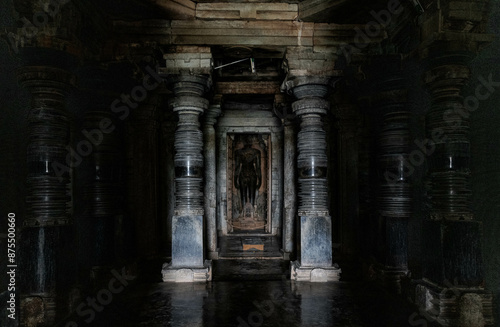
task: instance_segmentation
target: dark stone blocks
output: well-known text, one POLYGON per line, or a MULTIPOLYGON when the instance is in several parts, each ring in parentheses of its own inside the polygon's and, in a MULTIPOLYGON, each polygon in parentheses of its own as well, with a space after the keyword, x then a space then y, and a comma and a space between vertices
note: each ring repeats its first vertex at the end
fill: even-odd
POLYGON ((300 228, 301 256, 300 261, 302 267, 332 267, 332 244, 331 231, 332 225, 330 216, 300 216, 300 228))
POLYGON ((196 216, 173 216, 172 221, 172 267, 196 268, 203 267, 204 263, 203 256, 203 215, 196 216))
POLYGON ((424 270, 424 277, 436 283, 443 285, 450 283, 455 285, 470 286, 478 286, 482 284, 483 278, 481 249, 482 223, 477 221, 434 221, 428 220, 423 223, 423 234, 426 238, 423 252, 425 261, 424 270))
POLYGON ((386 249, 385 258, 385 265, 392 267, 405 268, 407 267, 408 237, 408 224, 406 218, 402 218, 386 217, 386 236, 385 245, 386 249))

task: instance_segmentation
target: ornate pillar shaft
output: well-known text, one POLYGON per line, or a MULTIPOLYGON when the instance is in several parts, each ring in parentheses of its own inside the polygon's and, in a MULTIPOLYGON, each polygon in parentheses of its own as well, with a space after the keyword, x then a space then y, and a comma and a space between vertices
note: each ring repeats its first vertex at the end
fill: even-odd
POLYGON ((214 126, 221 111, 220 104, 214 104, 209 107, 205 114, 205 121, 203 129, 204 137, 205 178, 204 199, 204 208, 206 220, 206 225, 207 229, 206 233, 207 243, 207 248, 209 259, 218 259, 217 246, 216 206, 216 181, 216 138, 214 126))
POLYGON ((25 66, 18 71, 18 78, 21 84, 31 92, 32 98, 28 121, 28 144, 27 155, 28 171, 27 182, 28 188, 26 201, 27 207, 27 216, 23 223, 20 252, 22 262, 21 285, 22 294, 21 311, 30 310, 39 319, 38 323, 52 324, 59 309, 58 303, 62 288, 58 272, 63 271, 62 259, 64 251, 70 246, 70 232, 71 168, 74 164, 68 154, 70 139, 70 118, 65 108, 66 93, 74 83, 74 76, 62 69, 45 66, 25 66))
POLYGON ((362 242, 361 233, 360 212, 359 167, 359 138, 360 122, 361 118, 357 107, 350 103, 350 100, 343 98, 349 91, 344 88, 339 94, 338 98, 335 99, 336 107, 335 115, 338 119, 336 125, 337 130, 331 133, 336 133, 337 143, 336 141, 337 150, 336 154, 338 170, 333 178, 338 182, 330 186, 330 188, 337 186, 339 207, 338 228, 337 235, 333 234, 333 241, 339 242, 342 256, 346 258, 355 258, 358 256, 362 242))
POLYGON ((208 100, 198 96, 188 95, 190 96, 178 96, 172 100, 171 105, 174 111, 178 113, 179 120, 175 134, 175 142, 174 140, 175 154, 174 158, 175 174, 176 192, 175 215, 181 215, 186 214, 203 215, 203 193, 202 188, 204 160, 202 155, 203 143, 203 135, 200 129, 199 116, 204 110, 208 108, 208 100))
POLYGON ((330 103, 326 100, 318 98, 304 98, 293 103, 292 107, 294 111, 301 119, 300 130, 297 136, 297 152, 298 150, 297 163, 299 190, 298 194, 299 202, 298 207, 299 215, 306 215, 310 212, 318 213, 327 217, 328 213, 327 165, 328 167, 326 152, 326 133, 323 127, 321 116, 326 114, 330 103))
POLYGON ((77 127, 82 132, 76 133, 75 142, 77 146, 88 141, 92 144, 92 150, 84 159, 75 176, 75 214, 82 218, 75 221, 81 252, 79 253, 81 268, 89 269, 89 276, 96 286, 107 281, 109 270, 117 260, 120 252, 117 245, 118 235, 122 234, 118 229, 118 222, 122 214, 124 200, 122 190, 124 159, 122 148, 121 126, 117 118, 110 109, 110 104, 119 94, 115 83, 116 81, 114 74, 110 72, 109 67, 89 65, 82 67, 78 76, 79 82, 78 103, 82 105, 81 124, 77 127))
POLYGON ((166 76, 167 86, 174 92, 174 97, 170 101, 170 106, 179 118, 174 138, 175 200, 175 208, 172 220, 172 262, 164 265, 162 272, 164 281, 185 282, 204 281, 211 280, 211 261, 204 261, 204 209, 203 176, 204 159, 202 154, 203 148, 203 135, 200 129, 199 116, 208 108, 209 102, 205 97, 211 86, 211 76, 212 62, 210 49, 201 47, 176 47, 176 53, 169 53, 164 56, 167 62, 166 67, 162 73, 166 76))
POLYGON ((484 278, 481 243, 482 233, 482 222, 475 220, 470 208, 471 196, 470 181, 470 113, 476 109, 470 105, 479 100, 471 96, 463 98, 462 89, 470 75, 468 64, 474 53, 462 51, 459 42, 451 42, 438 49, 429 49, 429 66, 424 78, 431 95, 432 103, 426 118, 426 130, 427 138, 426 151, 429 156, 429 175, 432 188, 430 192, 432 206, 430 215, 423 223, 423 232, 426 238, 423 249, 424 259, 423 271, 424 279, 417 287, 417 301, 420 306, 425 308, 441 326, 493 326, 492 305, 492 294, 483 288, 484 278), (433 304, 432 310, 429 309, 429 303, 433 304))
POLYGON ((408 164, 415 161, 415 155, 410 156, 410 130, 409 126, 410 116, 409 107, 407 103, 406 73, 401 68, 402 63, 398 57, 383 57, 373 63, 376 67, 377 75, 375 79, 376 89, 372 99, 372 104, 378 116, 382 116, 381 127, 377 142, 377 157, 379 173, 379 181, 377 187, 378 230, 380 231, 377 249, 378 264, 375 268, 384 287, 396 293, 401 293, 401 279, 408 274, 408 220, 411 215, 410 171, 408 171, 408 164))
MULTIPOLYGON (((326 134, 321 117, 326 114, 330 107, 329 101, 324 99, 332 88, 334 61, 326 58, 324 53, 316 53, 310 48, 287 49, 287 61, 289 69, 287 79, 282 86, 282 90, 286 90, 298 100, 292 103, 292 110, 301 120, 299 133, 297 135, 298 210, 299 222, 299 233, 298 260, 293 262, 291 268, 291 279, 297 281, 305 281, 322 282, 339 280, 341 270, 332 265, 332 220, 329 214, 328 205, 328 185, 327 174, 328 164, 326 138, 326 134)), ((328 55, 334 59, 333 54, 328 55)))
POLYGON ((127 133, 128 193, 129 213, 135 225, 136 253, 139 257, 146 255, 157 255, 159 250, 159 243, 158 196, 158 113, 159 94, 148 94, 148 98, 135 109, 131 111, 131 115, 127 121, 127 133))

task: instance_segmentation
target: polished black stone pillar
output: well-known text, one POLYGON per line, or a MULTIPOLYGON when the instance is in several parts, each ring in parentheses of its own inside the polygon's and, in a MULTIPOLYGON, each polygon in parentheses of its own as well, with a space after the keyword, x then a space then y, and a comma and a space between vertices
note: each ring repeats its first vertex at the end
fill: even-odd
POLYGON ((371 99, 372 109, 377 116, 381 117, 377 145, 377 161, 378 173, 377 196, 376 200, 378 217, 377 258, 377 263, 374 267, 380 280, 385 288, 395 293, 401 293, 401 279, 408 275, 408 221, 411 216, 411 209, 412 201, 410 184, 411 172, 408 165, 416 164, 422 164, 424 157, 414 152, 410 153, 410 113, 407 101, 407 79, 408 73, 404 71, 402 62, 399 56, 386 56, 373 59, 375 77, 370 81, 375 87, 371 99))
POLYGON ((132 110, 126 122, 127 158, 127 177, 128 217, 133 223, 136 256, 140 258, 152 258, 159 254, 160 247, 159 243, 160 233, 158 214, 158 178, 159 174, 158 167, 158 142, 159 120, 158 110, 160 98, 159 93, 154 90, 148 92, 145 99, 132 110))
POLYGON ((83 159, 82 163, 75 171, 75 226, 78 232, 79 256, 81 279, 80 285, 88 285, 84 282, 90 277, 90 281, 94 287, 100 287, 109 280, 110 270, 122 254, 119 240, 123 238, 122 231, 120 230, 124 208, 123 174, 125 162, 123 153, 121 119, 111 111, 110 106, 119 96, 122 90, 112 68, 98 65, 89 65, 80 68, 78 72, 79 86, 76 103, 83 108, 77 113, 75 138, 73 144, 91 143, 92 150, 83 159))
POLYGON ((65 106, 66 94, 74 84, 73 74, 61 69, 47 66, 25 66, 18 70, 18 78, 21 84, 31 92, 32 97, 28 120, 28 138, 27 161, 28 167, 26 204, 27 208, 27 216, 23 222, 20 245, 21 264, 19 284, 22 296, 20 314, 30 312, 27 316, 37 324, 53 325, 57 314, 65 311, 66 301, 61 292, 64 287, 61 283, 69 278, 64 278, 65 268, 68 251, 72 246, 70 221, 71 189, 71 171, 76 163, 72 161, 69 148, 70 140, 70 118, 65 106))
POLYGON ((430 215, 423 223, 423 233, 425 240, 423 251, 424 257, 423 275, 424 279, 417 287, 417 303, 434 319, 442 326, 486 326, 493 325, 492 308, 492 294, 483 288, 484 277, 481 245, 482 231, 482 223, 475 219, 470 207, 471 198, 470 179, 470 114, 477 108, 478 98, 473 96, 463 97, 462 88, 470 76, 468 62, 473 58, 473 53, 455 50, 459 45, 450 43, 446 48, 437 47, 429 49, 428 68, 425 74, 425 81, 431 94, 432 104, 427 114, 426 121, 427 142, 426 151, 428 156, 432 206, 430 215))
POLYGON ((162 271, 164 281, 186 282, 211 280, 209 263, 204 261, 204 218, 203 173, 204 161, 202 153, 203 147, 203 136, 200 128, 199 117, 208 107, 209 101, 203 97, 211 86, 210 75, 170 75, 167 79, 168 86, 173 90, 175 97, 171 99, 170 104, 174 112, 178 114, 178 120, 174 143, 175 151, 174 161, 175 173, 175 211, 172 220, 172 262, 164 267, 162 271))
POLYGON ((326 114, 330 107, 330 102, 324 99, 328 94, 332 86, 330 78, 302 76, 290 79, 284 84, 289 93, 293 94, 297 100, 292 105, 293 111, 301 120, 297 141, 298 206, 300 247, 298 260, 292 263, 292 279, 298 281, 317 281, 321 282, 339 280, 340 269, 333 267, 332 262, 332 223, 328 208, 328 183, 327 178, 328 160, 326 152, 326 135, 323 125, 322 117, 326 114))

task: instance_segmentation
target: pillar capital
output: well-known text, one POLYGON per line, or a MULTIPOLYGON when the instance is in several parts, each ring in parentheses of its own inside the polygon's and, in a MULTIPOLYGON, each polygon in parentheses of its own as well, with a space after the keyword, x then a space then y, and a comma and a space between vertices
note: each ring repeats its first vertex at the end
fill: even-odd
POLYGON ((176 97, 181 96, 192 96, 203 97, 208 93, 212 86, 212 80, 210 75, 202 75, 180 74, 170 74, 165 76, 165 80, 167 85, 167 88, 173 91, 176 97))
POLYGON ((21 85, 27 88, 32 92, 41 87, 52 88, 55 92, 59 93, 67 91, 76 84, 76 80, 75 75, 68 71, 63 69, 49 66, 25 66, 17 69, 17 77, 21 85))
POLYGON ((288 76, 285 80, 281 86, 281 90, 299 99, 306 97, 318 97, 322 98, 327 97, 330 92, 334 89, 335 85, 339 80, 339 77, 329 76, 288 76))
POLYGON ((205 112, 204 120, 205 124, 205 126, 209 126, 213 128, 213 125, 217 122, 217 118, 222 114, 221 105, 219 104, 211 104, 205 112))

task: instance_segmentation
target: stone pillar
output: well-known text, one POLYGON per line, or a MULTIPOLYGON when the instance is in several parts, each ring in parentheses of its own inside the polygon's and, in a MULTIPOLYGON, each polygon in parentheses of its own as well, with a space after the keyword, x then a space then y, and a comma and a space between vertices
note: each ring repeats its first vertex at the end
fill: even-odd
POLYGON ((283 235, 283 252, 289 259, 291 254, 295 252, 294 242, 296 242, 296 238, 295 227, 297 211, 296 176, 296 151, 295 147, 296 143, 295 134, 295 126, 294 122, 288 119, 283 120, 284 128, 284 212, 283 235))
POLYGON ((69 153, 70 135, 70 118, 65 107, 66 94, 74 83, 73 75, 62 69, 45 66, 25 66, 18 71, 18 78, 21 84, 31 92, 32 98, 28 119, 27 180, 27 216, 24 220, 19 253, 21 257, 20 269, 21 311, 32 325, 42 324, 51 325, 55 322, 56 312, 65 312, 60 310, 68 302, 59 295, 64 294, 64 286, 60 284, 62 274, 65 270, 67 250, 73 248, 70 221, 71 189, 71 168, 78 162, 66 162, 72 160, 69 153))
POLYGON ((164 281, 185 282, 204 281, 211 280, 211 260, 204 261, 204 242, 203 173, 204 159, 202 154, 203 146, 203 136, 200 128, 199 117, 208 107, 209 101, 204 98, 211 86, 211 75, 212 63, 210 49, 199 47, 177 47, 175 53, 166 54, 167 66, 162 73, 166 75, 167 85, 174 93, 174 98, 170 100, 170 105, 179 118, 177 125, 174 144, 175 150, 174 162, 175 172, 175 208, 172 220, 172 262, 164 265, 162 272, 164 281))
MULTIPOLYGON (((293 112, 301 119, 300 128, 297 137, 298 211, 300 246, 298 252, 298 260, 291 263, 291 279, 295 281, 303 281, 322 282, 339 280, 340 270, 332 265, 332 222, 328 207, 328 194, 327 175, 328 159, 326 153, 326 135, 323 125, 322 118, 330 108, 330 103, 325 98, 333 85, 331 77, 294 76, 294 69, 292 65, 287 79, 281 89, 285 89, 297 99, 292 105, 293 112)), ((299 52, 290 51, 288 58, 288 64, 311 67, 311 57, 315 58, 315 54, 306 49, 297 49, 299 52), (309 59, 299 60, 304 57, 309 59)), ((329 70, 322 66, 318 68, 329 70)))
POLYGON ((432 207, 430 216, 423 223, 423 232, 425 236, 423 273, 424 279, 417 287, 417 302, 425 312, 442 326, 493 326, 492 305, 492 294, 483 287, 484 278, 481 245, 482 231, 482 223, 476 220, 470 208, 471 196, 470 181, 470 114, 478 103, 478 99, 473 96, 463 98, 461 90, 470 75, 468 61, 473 58, 473 53, 462 51, 463 45, 459 42, 450 42, 443 48, 430 49, 428 58, 429 66, 424 78, 431 94, 432 104, 426 118, 427 137, 426 152, 429 156, 429 173, 431 184, 432 207))
POLYGON ((216 181, 216 136, 214 126, 217 120, 217 117, 222 113, 220 104, 212 104, 205 113, 203 130, 204 136, 204 148, 205 170, 204 204, 205 215, 206 219, 206 227, 207 249, 209 259, 218 259, 217 239, 216 212, 216 181))
POLYGON ((174 215, 175 205, 175 190, 174 147, 174 133, 176 125, 176 120, 175 113, 169 110, 164 110, 162 113, 162 123, 161 129, 162 133, 161 144, 161 162, 160 166, 161 190, 161 214, 162 232, 163 238, 161 241, 161 248, 164 253, 171 253, 171 243, 172 231, 171 220, 174 215))
POLYGON ((146 99, 131 111, 130 117, 126 120, 127 160, 127 177, 128 205, 129 219, 134 223, 135 245, 135 252, 138 257, 151 257, 159 254, 159 240, 160 232, 158 214, 158 132, 159 126, 158 111, 159 97, 158 92, 149 92, 146 99))
POLYGON ((108 282, 110 269, 119 258, 121 252, 117 243, 121 234, 119 227, 123 212, 124 197, 123 186, 123 176, 124 160, 122 144, 121 126, 120 122, 110 109, 110 104, 118 97, 119 93, 116 89, 114 74, 107 68, 90 65, 81 68, 79 75, 79 84, 78 103, 84 106, 81 118, 82 122, 75 140, 76 147, 89 141, 92 145, 92 151, 84 159, 75 176, 75 214, 83 218, 75 221, 75 227, 78 232, 78 240, 80 251, 80 270, 88 267, 91 272, 90 276, 95 286, 99 287, 104 283, 108 282))
MULTIPOLYGON (((358 168, 359 162, 358 155, 359 151, 358 146, 359 139, 358 135, 360 127, 361 116, 359 114, 357 107, 350 103, 348 99, 344 99, 347 90, 343 89, 342 92, 338 92, 339 97, 334 99, 336 106, 334 114, 338 119, 335 125, 337 143, 330 143, 337 146, 338 150, 336 154, 338 170, 333 179, 338 180, 337 185, 339 194, 339 218, 337 240, 340 244, 340 250, 343 258, 350 261, 358 257, 362 241, 359 208, 359 187, 358 168)), ((333 241, 336 241, 334 233, 333 241)))
POLYGON ((407 80, 408 72, 403 70, 403 63, 399 56, 384 56, 372 58, 371 69, 367 69, 367 73, 373 75, 368 84, 373 85, 371 98, 371 107, 373 114, 379 117, 380 131, 377 138, 377 154, 378 182, 376 186, 376 198, 378 222, 377 247, 377 263, 374 267, 380 281, 385 288, 395 293, 401 293, 401 279, 408 275, 408 221, 411 215, 412 199, 410 185, 410 177, 413 171, 408 169, 408 164, 421 165, 424 160, 423 156, 410 156, 410 113, 407 101, 407 80))

